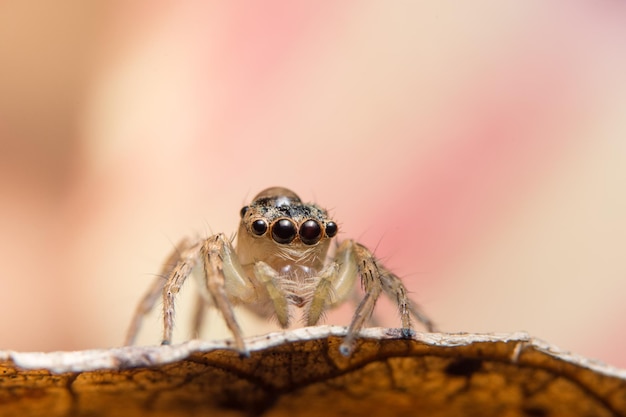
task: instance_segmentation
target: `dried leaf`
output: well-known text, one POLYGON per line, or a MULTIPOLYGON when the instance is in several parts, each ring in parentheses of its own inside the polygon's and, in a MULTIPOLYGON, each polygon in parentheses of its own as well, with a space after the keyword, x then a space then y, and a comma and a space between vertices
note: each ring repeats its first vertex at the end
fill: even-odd
POLYGON ((403 338, 397 329, 365 329, 354 354, 347 359, 337 351, 346 330, 341 327, 319 326, 246 339, 252 355, 244 359, 229 348, 229 342, 190 341, 179 345, 151 347, 132 347, 74 352, 34 353, 0 352, 0 416, 44 415, 49 416, 156 416, 187 415, 242 416, 263 414, 270 416, 323 416, 402 415, 455 416, 462 415, 505 416, 626 416, 626 372, 561 351, 523 333, 503 334, 417 334, 410 339, 403 338))

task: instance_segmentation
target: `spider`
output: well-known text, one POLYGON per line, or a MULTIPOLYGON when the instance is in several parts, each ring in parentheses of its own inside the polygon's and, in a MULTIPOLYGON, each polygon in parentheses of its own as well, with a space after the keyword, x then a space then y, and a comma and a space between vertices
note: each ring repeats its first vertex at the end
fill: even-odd
POLYGON ((202 266, 200 295, 193 326, 197 335, 205 307, 213 307, 220 311, 234 339, 235 348, 243 355, 248 354, 238 322, 233 312, 233 305, 241 304, 260 317, 275 318, 282 328, 288 327, 295 312, 299 309, 306 325, 313 326, 319 322, 326 310, 336 307, 354 295, 355 280, 359 277, 364 294, 359 302, 347 332, 340 346, 340 352, 347 357, 353 352, 359 332, 371 317, 377 300, 383 292, 397 304, 404 338, 411 335, 411 315, 431 331, 435 330, 434 324, 407 295, 407 291, 401 280, 381 264, 365 246, 350 239, 333 246, 334 257, 328 257, 331 242, 338 232, 338 225, 329 218, 327 211, 314 204, 306 204, 291 190, 281 187, 271 187, 260 192, 249 205, 242 207, 236 248, 222 232, 205 239, 182 240, 166 262, 160 275, 146 293, 137 307, 126 338, 126 345, 134 342, 144 316, 152 310, 160 293, 162 297, 163 321, 163 344, 170 344, 175 318, 175 297, 196 266, 202 266))

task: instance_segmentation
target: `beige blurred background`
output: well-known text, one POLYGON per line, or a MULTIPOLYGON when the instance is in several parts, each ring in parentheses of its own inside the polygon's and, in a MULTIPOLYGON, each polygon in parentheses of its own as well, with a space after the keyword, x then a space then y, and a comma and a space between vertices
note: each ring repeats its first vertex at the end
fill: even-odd
MULTIPOLYGON (((0 3, 0 260, 1 275, 0 348, 23 350, 82 349, 120 345, 134 306, 174 244, 181 236, 235 231, 240 207, 267 185, 284 185, 330 209, 341 228, 340 237, 355 237, 371 247, 402 276, 415 297, 445 331, 500 332, 523 330, 569 350, 626 368, 626 302, 626 7, 620 2, 537 1, 419 2, 352 1, 338 2, 178 2, 60 0, 55 2, 6 0, 0 3)), ((159 312, 147 319, 141 343, 158 343, 159 312)), ((176 339, 185 339, 185 316, 192 283, 179 302, 182 313, 176 339)), ((397 325, 397 318, 388 302, 379 305, 386 325, 397 325)), ((346 325, 351 309, 346 305, 328 321, 346 325)), ((265 331, 258 321, 245 326, 250 333, 265 331)))

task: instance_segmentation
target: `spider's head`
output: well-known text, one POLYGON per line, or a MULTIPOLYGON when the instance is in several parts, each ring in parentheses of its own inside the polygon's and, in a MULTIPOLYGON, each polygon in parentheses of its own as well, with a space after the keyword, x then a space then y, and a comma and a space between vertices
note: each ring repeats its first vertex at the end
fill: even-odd
POLYGON ((238 251, 240 256, 272 263, 272 258, 290 259, 292 263, 307 263, 323 259, 329 247, 330 239, 336 236, 338 229, 337 224, 329 218, 327 212, 316 205, 303 203, 293 191, 282 187, 273 187, 264 190, 255 197, 251 203, 241 209, 241 221, 238 236, 238 251))

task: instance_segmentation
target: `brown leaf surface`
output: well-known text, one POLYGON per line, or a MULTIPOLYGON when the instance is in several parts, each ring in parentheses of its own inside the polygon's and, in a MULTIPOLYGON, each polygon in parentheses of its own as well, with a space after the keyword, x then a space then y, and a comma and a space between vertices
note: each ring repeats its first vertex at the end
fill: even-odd
POLYGON ((228 348, 229 344, 194 340, 175 346, 132 347, 74 352, 34 353, 0 352, 0 416, 7 416, 160 416, 183 415, 244 416, 252 415, 283 416, 349 416, 400 415, 457 416, 461 415, 508 416, 626 416, 626 372, 560 351, 523 333, 503 334, 416 334, 412 339, 403 339, 397 330, 375 328, 364 331, 355 354, 349 358, 342 357, 337 350, 346 329, 340 327, 320 326, 247 339, 252 355, 244 359, 228 348))

